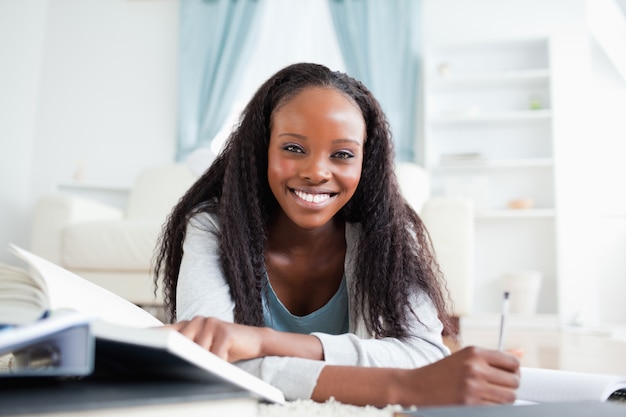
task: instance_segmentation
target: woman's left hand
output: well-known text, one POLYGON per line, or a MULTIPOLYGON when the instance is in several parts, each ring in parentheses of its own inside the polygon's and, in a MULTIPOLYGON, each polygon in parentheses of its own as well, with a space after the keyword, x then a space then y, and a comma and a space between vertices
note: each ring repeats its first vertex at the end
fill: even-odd
POLYGON ((251 359, 266 356, 263 351, 264 339, 269 329, 238 324, 223 321, 216 318, 195 316, 192 320, 186 320, 173 324, 164 326, 178 331, 201 346, 223 359, 232 362, 247 359, 251 359))

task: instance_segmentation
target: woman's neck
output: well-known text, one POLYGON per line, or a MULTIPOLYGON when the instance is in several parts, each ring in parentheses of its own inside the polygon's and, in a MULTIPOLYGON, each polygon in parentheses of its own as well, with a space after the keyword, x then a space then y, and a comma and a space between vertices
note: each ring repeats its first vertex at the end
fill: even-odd
POLYGON ((345 222, 334 219, 322 227, 311 230, 302 229, 294 223, 281 211, 276 216, 269 225, 267 245, 269 249, 284 252, 294 253, 302 251, 306 251, 309 255, 313 252, 320 250, 326 250, 336 246, 338 242, 344 243, 345 229, 345 222))
POLYGON ((346 249, 345 232, 345 221, 332 221, 323 227, 312 230, 305 230, 298 227, 282 213, 270 224, 265 254, 268 277, 275 293, 284 306, 294 315, 303 316, 317 310, 326 304, 338 290, 343 275, 346 249))

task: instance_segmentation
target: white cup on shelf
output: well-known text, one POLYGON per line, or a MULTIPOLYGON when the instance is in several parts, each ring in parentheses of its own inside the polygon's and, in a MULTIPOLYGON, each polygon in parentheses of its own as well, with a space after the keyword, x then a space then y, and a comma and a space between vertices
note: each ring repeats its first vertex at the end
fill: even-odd
POLYGON ((542 276, 541 272, 530 270, 519 270, 507 272, 503 274, 503 278, 505 290, 509 292, 510 301, 509 302, 509 312, 513 314, 530 315, 536 313, 538 304, 541 286, 542 276))

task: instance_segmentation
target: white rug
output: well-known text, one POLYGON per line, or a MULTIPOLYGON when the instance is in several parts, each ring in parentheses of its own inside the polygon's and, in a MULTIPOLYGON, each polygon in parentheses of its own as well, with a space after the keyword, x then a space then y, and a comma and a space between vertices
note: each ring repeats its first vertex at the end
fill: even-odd
POLYGON ((394 412, 403 409, 399 406, 388 406, 382 409, 370 406, 362 407, 353 406, 340 403, 331 399, 324 403, 318 403, 311 400, 301 400, 290 402, 284 405, 264 404, 259 404, 259 410, 258 417, 292 417, 294 416, 303 417, 393 417, 394 412))

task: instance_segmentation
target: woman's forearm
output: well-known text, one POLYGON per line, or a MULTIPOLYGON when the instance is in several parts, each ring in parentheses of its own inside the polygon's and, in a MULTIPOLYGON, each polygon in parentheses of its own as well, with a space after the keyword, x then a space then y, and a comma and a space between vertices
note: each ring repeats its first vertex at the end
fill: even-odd
POLYGON ((261 356, 284 356, 297 357, 315 360, 323 360, 324 358, 322 345, 320 341, 317 337, 311 335, 291 333, 277 331, 266 327, 259 330, 263 333, 262 339, 261 356))
POLYGON ((268 327, 255 327, 227 322, 211 317, 196 316, 191 320, 184 320, 165 327, 175 329, 198 344, 225 360, 232 362, 269 356, 284 356, 297 357, 316 360, 323 360, 323 348, 319 339, 314 336, 276 331, 268 327))
MULTIPOLYGON (((315 388, 312 395, 314 401, 322 402, 326 401, 332 397, 342 403, 362 406, 369 405, 383 407, 389 404, 399 404, 403 403, 399 392, 394 388, 400 384, 407 372, 406 370, 391 368, 372 368, 348 366, 325 366, 320 374, 315 388)), ((414 401, 418 401, 417 394, 414 401)))
POLYGON ((434 363, 420 368, 410 369, 327 366, 322 369, 312 396, 312 400, 325 401, 331 397, 341 402, 359 405, 372 405, 380 407, 390 404, 399 404, 403 406, 447 405, 452 404, 479 404, 510 403, 515 400, 515 393, 519 383, 519 361, 511 355, 501 352, 470 347, 434 363))

